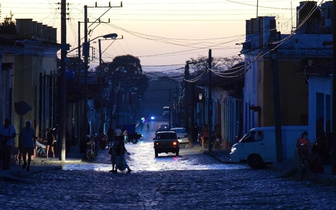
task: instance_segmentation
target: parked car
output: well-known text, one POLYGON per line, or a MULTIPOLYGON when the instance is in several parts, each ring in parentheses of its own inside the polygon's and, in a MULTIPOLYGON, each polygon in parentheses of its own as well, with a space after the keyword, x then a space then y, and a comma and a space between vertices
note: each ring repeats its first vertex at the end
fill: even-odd
POLYGON ((165 124, 161 124, 158 128, 156 132, 163 131, 169 131, 169 125, 165 124))
POLYGON ((189 142, 189 137, 188 133, 185 128, 181 127, 174 127, 176 128, 171 128, 170 130, 175 132, 177 135, 178 140, 180 144, 188 144, 189 142))
POLYGON ((180 155, 179 154, 179 144, 176 133, 173 131, 158 131, 153 139, 154 141, 154 145, 155 157, 158 157, 158 154, 161 153, 167 153, 171 152, 172 153, 176 153, 176 156, 180 155))
POLYGON ((169 116, 169 111, 164 111, 163 113, 163 117, 166 118, 170 117, 169 116))
POLYGON ((170 110, 169 106, 164 106, 163 109, 163 116, 164 118, 168 118, 169 116, 169 110, 170 110))

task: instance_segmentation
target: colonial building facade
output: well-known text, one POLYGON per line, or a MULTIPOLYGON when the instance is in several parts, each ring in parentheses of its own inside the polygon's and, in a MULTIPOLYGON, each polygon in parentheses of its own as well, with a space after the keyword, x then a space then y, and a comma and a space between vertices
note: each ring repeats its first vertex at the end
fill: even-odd
MULTIPOLYGON (((316 2, 301 2, 297 9, 297 25, 292 34, 282 34, 276 30, 276 26, 275 17, 260 17, 246 21, 246 40, 243 44, 242 54, 244 54, 246 67, 248 70, 245 75, 244 96, 244 133, 253 127, 264 126, 274 126, 276 120, 280 120, 282 125, 307 125, 316 122, 316 114, 310 116, 310 110, 316 110, 316 106, 322 107, 317 103, 313 103, 311 98, 309 76, 312 70, 311 66, 321 66, 313 70, 322 73, 324 64, 330 62, 332 54, 332 48, 324 44, 331 41, 332 37, 330 19, 329 20, 332 2, 327 2, 319 7, 316 2), (280 119, 275 119, 274 105, 275 89, 279 94, 279 100, 277 105, 280 107, 280 119), (274 82, 278 82, 278 86, 274 82), (274 74, 275 71, 278 75, 274 74)), ((323 96, 323 100, 327 103, 331 99, 323 96)))
POLYGON ((17 130, 19 132, 25 120, 31 120, 38 136, 44 136, 45 129, 56 125, 57 105, 57 100, 58 93, 57 86, 57 52, 61 46, 57 44, 56 35, 56 29, 34 21, 31 19, 16 19, 16 33, 10 34, 0 34, 0 49, 1 57, 0 62, 1 70, 1 92, 0 101, 1 105, 0 118, 2 122, 5 117, 11 117, 13 124, 17 130))

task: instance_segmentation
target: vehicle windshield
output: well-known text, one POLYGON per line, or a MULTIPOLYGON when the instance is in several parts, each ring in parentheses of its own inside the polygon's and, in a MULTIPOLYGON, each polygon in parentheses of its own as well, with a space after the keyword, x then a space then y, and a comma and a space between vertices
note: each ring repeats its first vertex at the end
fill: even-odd
POLYGON ((171 130, 177 133, 183 133, 187 132, 183 129, 173 129, 171 130))
POLYGON ((161 134, 157 134, 156 138, 157 140, 168 139, 176 139, 177 138, 175 133, 159 133, 161 134))
POLYGON ((261 141, 263 140, 264 132, 262 131, 251 131, 249 132, 243 136, 241 140, 239 141, 242 142, 256 142, 261 141))

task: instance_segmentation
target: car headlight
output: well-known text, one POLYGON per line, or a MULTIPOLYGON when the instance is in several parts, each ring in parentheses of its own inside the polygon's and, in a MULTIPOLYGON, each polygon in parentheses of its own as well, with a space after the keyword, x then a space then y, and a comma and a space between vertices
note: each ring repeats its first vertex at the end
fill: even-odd
POLYGON ((236 151, 236 147, 232 147, 231 150, 230 154, 234 153, 236 151))

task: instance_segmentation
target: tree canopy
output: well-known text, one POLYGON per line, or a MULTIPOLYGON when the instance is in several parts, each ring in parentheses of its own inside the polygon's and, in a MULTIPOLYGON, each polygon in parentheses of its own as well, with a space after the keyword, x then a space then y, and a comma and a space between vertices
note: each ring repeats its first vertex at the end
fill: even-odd
POLYGON ((4 22, 0 23, 0 34, 15 34, 16 32, 16 26, 12 20, 13 16, 14 16, 11 11, 10 13, 10 17, 6 17, 4 18, 4 22))
POLYGON ((135 57, 131 55, 124 55, 115 57, 111 63, 107 63, 103 65, 98 69, 100 69, 97 73, 105 77, 111 77, 111 82, 112 80, 113 85, 126 91, 136 93, 143 96, 148 87, 148 79, 146 75, 144 75, 142 69, 139 58, 135 57))

